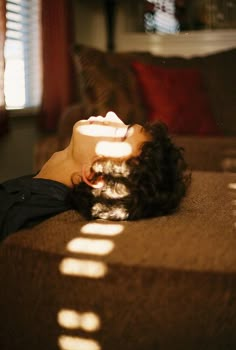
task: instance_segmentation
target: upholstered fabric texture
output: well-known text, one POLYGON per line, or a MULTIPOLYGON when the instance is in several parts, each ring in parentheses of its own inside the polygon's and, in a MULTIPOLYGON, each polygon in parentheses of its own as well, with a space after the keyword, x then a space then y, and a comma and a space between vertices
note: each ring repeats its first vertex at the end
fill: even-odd
POLYGON ((169 68, 156 65, 145 64, 138 62, 131 63, 137 75, 137 79, 142 89, 142 92, 146 102, 148 111, 148 118, 152 123, 156 120, 161 120, 167 124, 170 133, 175 134, 179 134, 216 135, 221 133, 214 119, 206 91, 204 82, 201 73, 198 69, 188 68, 169 68))
MULTIPOLYGON (((27 350, 58 349, 58 341, 64 336, 71 336, 72 342, 76 337, 96 340, 102 350, 203 350, 236 350, 236 256, 235 252, 236 240, 233 211, 235 207, 232 202, 236 195, 234 190, 227 186, 236 180, 234 175, 227 174, 196 172, 193 176, 188 195, 182 203, 180 210, 173 215, 132 222, 118 222, 121 226, 114 235, 107 225, 115 223, 99 220, 91 223, 103 225, 103 230, 97 226, 85 226, 89 223, 84 220, 74 211, 69 211, 43 222, 33 229, 23 230, 7 238, 0 247, 0 278, 3 282, 0 289, 1 327, 1 350, 27 350), (66 328, 64 323, 58 323, 58 314, 62 309, 75 311, 80 313, 93 312, 100 318, 100 328, 94 332, 87 332, 80 327, 74 329, 66 328), (109 241, 113 249, 106 253, 99 255, 92 250, 86 253, 77 242, 79 238, 91 240, 89 246, 93 249, 95 242, 109 241), (79 267, 88 261, 105 264, 105 275, 101 274, 99 278, 91 278, 89 272, 98 271, 93 269, 83 276, 79 267)), ((73 349, 81 348, 74 345, 73 349)))
POLYGON ((145 98, 142 93, 140 85, 138 84, 135 72, 132 66, 132 62, 135 61, 167 68, 189 68, 198 69, 201 74, 204 84, 204 88, 217 129, 225 135, 236 135, 236 125, 235 121, 236 109, 235 89, 236 83, 236 72, 234 64, 236 57, 236 49, 221 52, 202 57, 193 57, 189 58, 175 57, 168 57, 157 55, 153 55, 147 52, 108 53, 100 50, 83 45, 77 45, 74 51, 74 59, 77 70, 79 83, 80 102, 86 107, 86 115, 103 115, 109 110, 113 110, 124 119, 126 123, 147 121, 147 111, 145 107, 145 98))
MULTIPOLYGON (((82 104, 86 106, 86 112, 88 116, 93 115, 105 115, 110 109, 117 113, 126 123, 132 122, 135 116, 136 122, 143 122, 146 117, 144 104, 137 86, 136 79, 130 64, 133 58, 132 53, 124 54, 120 54, 103 52, 94 48, 90 48, 82 45, 76 45, 74 58, 79 80, 80 94, 82 104)), ((150 56, 147 53, 142 56, 150 56)))

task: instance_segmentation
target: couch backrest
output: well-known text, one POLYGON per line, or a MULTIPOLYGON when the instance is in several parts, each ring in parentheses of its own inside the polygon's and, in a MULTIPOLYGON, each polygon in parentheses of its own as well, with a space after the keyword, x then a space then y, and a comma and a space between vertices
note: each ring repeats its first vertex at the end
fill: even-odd
POLYGON ((104 115, 107 111, 112 110, 116 111, 127 123, 136 122, 142 122, 148 119, 148 113, 145 99, 138 83, 136 74, 132 66, 132 62, 136 61, 161 67, 170 68, 194 68, 200 71, 204 81, 206 93, 215 121, 223 135, 236 135, 236 69, 235 65, 236 59, 236 49, 234 49, 205 56, 188 58, 176 57, 166 57, 153 55, 147 52, 110 53, 102 51, 82 45, 76 45, 74 53, 74 58, 78 76, 79 86, 79 99, 85 109, 85 114, 92 115, 104 115))

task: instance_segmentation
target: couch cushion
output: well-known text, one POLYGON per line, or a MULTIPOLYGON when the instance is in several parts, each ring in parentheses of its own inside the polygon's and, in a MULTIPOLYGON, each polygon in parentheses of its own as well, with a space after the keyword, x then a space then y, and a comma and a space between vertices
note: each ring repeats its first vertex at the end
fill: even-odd
POLYGON ((167 124, 169 130, 172 134, 207 135, 216 135, 220 133, 212 114, 201 73, 199 70, 191 68, 168 68, 155 65, 150 65, 139 62, 133 62, 133 66, 135 70, 147 105, 148 113, 148 119, 152 122, 156 120, 161 120, 167 124))
POLYGON ((76 342, 80 338, 93 340, 93 348, 107 350, 141 350, 145 349, 186 350, 206 349, 211 350, 234 350, 236 346, 236 257, 235 250, 236 240, 233 211, 235 204, 231 204, 236 195, 232 185, 236 177, 232 174, 204 173, 193 173, 193 178, 189 193, 182 203, 180 210, 173 215, 132 222, 119 222, 115 231, 111 229, 110 222, 99 221, 87 223, 75 211, 69 211, 43 222, 33 229, 23 230, 8 237, 0 247, 0 278, 3 282, 0 289, 1 325, 1 349, 13 350, 20 349, 32 349, 37 350, 58 348, 57 342, 73 344, 73 349, 80 348, 76 342), (66 327, 67 321, 59 322, 60 311, 68 311, 81 314, 92 312, 100 319, 100 328, 92 332, 85 331, 80 325, 75 329, 66 327), (77 238, 90 239, 90 252, 85 250, 86 244, 78 244, 77 238), (87 267, 99 267, 94 269, 81 270, 89 262, 99 263, 87 267), (98 254, 94 249, 98 240, 103 253, 98 254))
POLYGON ((236 125, 235 121, 236 111, 236 100, 235 96, 236 92, 236 71, 235 67, 236 55, 236 48, 203 56, 194 56, 189 58, 175 57, 167 57, 159 55, 152 55, 146 58, 145 62, 151 64, 160 65, 164 67, 173 67, 177 68, 182 67, 196 68, 201 71, 204 81, 214 117, 217 123, 225 135, 236 135, 236 125))
POLYGON ((236 172, 236 137, 212 136, 206 136, 202 137, 198 136, 173 135, 172 139, 175 144, 180 147, 184 149, 184 157, 190 169, 194 170, 211 171, 221 171, 236 172))

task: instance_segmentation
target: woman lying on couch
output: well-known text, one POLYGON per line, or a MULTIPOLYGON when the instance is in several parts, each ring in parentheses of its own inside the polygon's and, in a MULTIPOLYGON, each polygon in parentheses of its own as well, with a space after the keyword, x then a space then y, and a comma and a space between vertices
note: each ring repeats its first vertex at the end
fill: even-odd
POLYGON ((63 150, 55 153, 45 164, 36 176, 27 176, 5 182, 0 187, 0 237, 3 238, 9 234, 22 228, 32 226, 54 215, 70 209, 75 209, 87 219, 134 220, 168 214, 176 209, 185 193, 189 180, 189 176, 186 172, 186 165, 182 155, 182 151, 173 144, 168 136, 166 127, 161 123, 143 126, 136 124, 127 126, 111 111, 104 117, 91 117, 87 120, 80 120, 74 125, 71 140, 69 146, 63 150))

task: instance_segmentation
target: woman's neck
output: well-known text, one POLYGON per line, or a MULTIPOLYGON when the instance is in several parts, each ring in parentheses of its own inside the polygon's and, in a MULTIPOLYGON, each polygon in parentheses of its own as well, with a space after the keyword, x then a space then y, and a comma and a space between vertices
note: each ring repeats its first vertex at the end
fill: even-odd
POLYGON ((76 166, 71 156, 71 153, 69 148, 67 148, 63 150, 58 152, 55 152, 51 157, 44 165, 37 175, 36 174, 35 178, 41 178, 48 179, 60 182, 69 187, 72 188, 73 186, 71 178, 72 174, 76 172, 77 173, 81 174, 81 169, 79 169, 77 164, 76 166))

